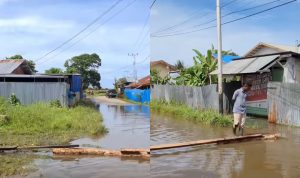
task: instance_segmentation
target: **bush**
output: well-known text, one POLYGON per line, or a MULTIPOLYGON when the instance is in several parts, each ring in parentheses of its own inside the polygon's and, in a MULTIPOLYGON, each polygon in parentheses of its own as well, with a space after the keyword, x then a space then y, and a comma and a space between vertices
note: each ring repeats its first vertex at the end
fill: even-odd
POLYGON ((20 101, 14 93, 12 93, 8 99, 9 103, 14 106, 22 104, 20 102, 20 101))
POLYGON ((51 102, 49 103, 51 107, 62 108, 62 106, 59 100, 51 100, 53 101, 49 101, 51 102))

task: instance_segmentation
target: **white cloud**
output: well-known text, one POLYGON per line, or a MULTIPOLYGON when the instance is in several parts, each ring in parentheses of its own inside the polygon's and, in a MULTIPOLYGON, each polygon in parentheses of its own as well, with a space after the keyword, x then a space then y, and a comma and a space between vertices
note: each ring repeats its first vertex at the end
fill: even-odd
POLYGON ((48 30, 55 30, 61 29, 72 28, 74 25, 74 23, 70 21, 57 20, 49 19, 44 19, 40 17, 32 16, 27 16, 29 17, 8 18, 0 18, 0 26, 3 30, 3 28, 17 29, 22 28, 20 29, 28 28, 32 29, 34 28, 48 30))

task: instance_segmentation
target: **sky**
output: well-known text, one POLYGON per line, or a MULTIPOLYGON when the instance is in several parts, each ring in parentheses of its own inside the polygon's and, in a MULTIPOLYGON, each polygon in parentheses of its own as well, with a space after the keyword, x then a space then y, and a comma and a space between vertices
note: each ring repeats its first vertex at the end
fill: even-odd
MULTIPOLYGON (((196 55, 191 49, 196 49, 204 53, 213 45, 217 48, 217 29, 213 28, 183 35, 168 36, 162 37, 164 35, 168 35, 200 29, 216 25, 216 20, 210 23, 206 23, 215 19, 216 15, 215 11, 216 7, 216 0, 157 0, 151 10, 150 28, 151 36, 150 44, 151 46, 151 60, 164 60, 172 64, 179 60, 184 61, 185 65, 189 66, 193 64, 192 57, 196 55), (170 28, 168 31, 158 32, 164 29, 170 28), (184 23, 186 19, 191 19, 184 23)), ((242 56, 253 47, 260 42, 296 46, 296 40, 300 40, 300 25, 299 21, 300 13, 300 3, 297 1, 292 3, 249 18, 222 26, 222 44, 223 50, 231 50, 242 56)), ((280 0, 258 8, 245 11, 239 11, 250 8, 274 1, 275 0, 221 0, 221 10, 222 16, 232 12, 236 12, 222 18, 222 22, 233 20, 275 6, 288 1, 289 0, 280 0)))
POLYGON ((102 60, 102 65, 99 69, 101 76, 101 86, 104 88, 112 88, 115 78, 126 77, 132 77, 134 72, 133 65, 133 57, 128 55, 130 53, 138 54, 136 58, 136 68, 138 79, 149 75, 150 47, 149 18, 149 9, 151 2, 148 0, 123 0, 107 14, 96 23, 69 43, 44 58, 40 58, 66 41, 85 27, 95 19, 110 8, 118 0, 17 0, 0 0, 0 59, 17 54, 21 55, 26 59, 36 61, 36 67, 39 73, 43 73, 47 68, 56 67, 64 69, 64 62, 73 57, 85 53, 97 53, 102 60), (119 13, 118 12, 132 2, 133 3, 119 13))

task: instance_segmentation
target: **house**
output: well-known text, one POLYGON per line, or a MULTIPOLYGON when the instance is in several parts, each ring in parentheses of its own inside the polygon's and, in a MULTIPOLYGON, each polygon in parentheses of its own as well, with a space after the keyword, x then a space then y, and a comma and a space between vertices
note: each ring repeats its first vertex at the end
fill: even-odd
POLYGON ((160 60, 156 61, 151 61, 150 64, 150 69, 153 70, 157 71, 159 76, 162 78, 164 78, 169 75, 170 72, 173 72, 177 70, 174 66, 168 63, 163 60, 160 60))
POLYGON ((28 75, 32 74, 32 72, 26 60, 25 60, 7 59, 5 60, 0 60, 0 74, 28 74, 28 75))
POLYGON ((149 75, 145 77, 140 79, 140 80, 137 81, 139 82, 134 82, 126 86, 125 87, 125 88, 138 89, 149 89, 150 87, 150 75, 149 75))
POLYGON ((150 75, 149 75, 145 77, 137 81, 139 82, 132 83, 126 86, 124 92, 125 97, 130 100, 133 101, 143 103, 149 103, 150 101, 150 75))
MULTIPOLYGON (((268 104, 267 100, 268 82, 296 83, 300 83, 300 48, 294 46, 278 45, 267 43, 259 43, 245 54, 244 57, 236 59, 228 63, 223 65, 223 74, 225 79, 230 80, 237 77, 240 78, 240 86, 244 83, 250 81, 253 85, 251 90, 247 99, 247 113, 255 115, 268 116, 268 104)), ((219 74, 218 73, 217 69, 210 74, 213 75, 219 74)))

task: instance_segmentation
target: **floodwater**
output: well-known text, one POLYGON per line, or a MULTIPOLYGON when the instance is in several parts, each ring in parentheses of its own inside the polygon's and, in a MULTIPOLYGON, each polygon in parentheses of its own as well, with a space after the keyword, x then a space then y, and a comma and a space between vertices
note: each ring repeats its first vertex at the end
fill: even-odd
MULTIPOLYGON (((53 178, 57 177, 68 177, 77 178, 87 177, 91 178, 96 177, 114 178, 118 177, 131 178, 149 177, 150 169, 150 161, 136 158, 103 157, 91 156, 55 156, 48 152, 44 153, 37 153, 40 154, 50 154, 50 158, 39 159, 35 159, 33 163, 37 169, 37 170, 29 174, 28 177, 49 177, 53 178)), ((99 103, 99 109, 103 116, 105 125, 110 132, 102 138, 83 138, 72 142, 72 144, 80 144, 81 147, 98 147, 108 149, 133 148, 149 148, 150 142, 149 133, 150 135, 150 112, 149 107, 136 105, 120 106, 108 105, 99 103)))
MULTIPOLYGON (((245 130, 245 134, 258 133, 280 133, 287 138, 274 141, 255 141, 222 145, 207 145, 188 148, 172 149, 168 150, 151 152, 151 177, 160 178, 178 178, 182 177, 187 178, 257 178, 263 177, 270 178, 300 178, 300 128, 268 124, 266 119, 247 119, 247 125, 252 127, 245 130)), ((206 139, 233 136, 231 128, 212 127, 194 123, 180 119, 172 118, 170 116, 158 115, 151 112, 151 145, 206 139)))

